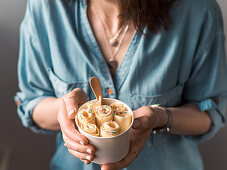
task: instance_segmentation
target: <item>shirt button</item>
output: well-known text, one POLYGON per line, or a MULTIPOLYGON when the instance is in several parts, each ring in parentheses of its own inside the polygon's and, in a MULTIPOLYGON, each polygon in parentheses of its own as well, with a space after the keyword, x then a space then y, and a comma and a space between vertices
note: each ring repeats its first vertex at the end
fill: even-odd
POLYGON ((18 100, 15 101, 15 102, 18 107, 20 105, 20 101, 18 100))
POLYGON ((107 91, 107 92, 109 95, 113 95, 113 91, 110 87, 107 91))
POLYGON ((213 98, 213 102, 217 104, 218 102, 217 98, 213 98))

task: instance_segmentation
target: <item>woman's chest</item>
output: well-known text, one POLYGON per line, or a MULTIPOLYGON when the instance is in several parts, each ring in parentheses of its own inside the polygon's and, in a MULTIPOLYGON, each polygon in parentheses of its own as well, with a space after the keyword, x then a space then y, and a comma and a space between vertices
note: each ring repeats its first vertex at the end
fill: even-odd
POLYGON ((163 47, 157 44, 155 48, 152 48, 152 43, 147 45, 148 42, 144 42, 143 38, 139 39, 137 34, 137 39, 133 40, 134 45, 124 59, 114 78, 112 78, 106 64, 104 59, 98 56, 90 50, 85 50, 89 47, 84 47, 82 43, 78 43, 76 47, 67 51, 67 55, 63 56, 57 52, 52 60, 52 67, 49 71, 50 79, 54 88, 56 96, 59 97, 75 88, 82 88, 86 93, 88 97, 88 100, 94 99, 95 97, 89 85, 89 79, 94 76, 98 77, 101 82, 102 90, 104 97, 111 98, 117 98, 125 102, 134 109, 135 109, 144 105, 158 104, 172 106, 177 105, 181 103, 183 87, 186 80, 190 72, 190 64, 185 65, 178 51, 170 53, 168 49, 171 48, 175 48, 174 45, 163 51, 163 47))

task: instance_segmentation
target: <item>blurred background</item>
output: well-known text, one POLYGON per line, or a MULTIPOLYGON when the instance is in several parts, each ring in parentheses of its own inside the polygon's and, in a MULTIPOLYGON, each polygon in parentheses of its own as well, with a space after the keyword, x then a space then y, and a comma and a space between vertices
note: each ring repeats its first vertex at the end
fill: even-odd
MULTIPOLYGON (((1 91, 0 104, 1 111, 0 116, 0 170, 48 170, 51 157, 54 153, 55 145, 55 135, 43 135, 35 134, 22 126, 16 112, 16 107, 12 98, 17 90, 17 61, 19 46, 19 26, 25 12, 26 0, 21 0, 17 1, 13 0, 0 0, 0 76, 1 80, 0 87, 1 91)), ((211 140, 199 146, 204 162, 205 170, 227 170, 227 127, 225 127, 211 140)), ((227 35, 227 0, 218 0, 219 3, 222 9, 225 25, 225 34, 227 35)))

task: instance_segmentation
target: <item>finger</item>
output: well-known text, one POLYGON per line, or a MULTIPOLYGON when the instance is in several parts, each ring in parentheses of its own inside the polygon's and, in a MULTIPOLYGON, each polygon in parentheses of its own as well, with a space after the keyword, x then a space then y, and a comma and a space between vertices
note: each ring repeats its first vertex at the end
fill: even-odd
MULTIPOLYGON (((147 116, 146 111, 147 113, 147 108, 145 111, 144 107, 142 107, 138 109, 133 111, 134 119, 134 121, 132 127, 133 128, 137 130, 145 130, 151 127, 152 121, 152 115, 151 117, 149 113, 147 116)), ((150 109, 149 112, 150 114, 150 109)))
POLYGON ((78 100, 78 104, 79 106, 87 102, 87 98, 86 94, 83 90, 79 88, 75 88, 72 92, 74 93, 74 96, 76 96, 78 100))
POLYGON ((68 114, 68 118, 70 119, 74 119, 78 109, 78 107, 86 102, 87 102, 87 98, 85 93, 82 89, 78 88, 76 88, 63 97, 64 101, 66 104, 66 109, 68 114))
POLYGON ((152 117, 144 116, 136 118, 135 117, 132 127, 133 128, 137 130, 148 130, 146 129, 151 128, 152 121, 152 117))
POLYGON ((112 164, 102 164, 101 166, 101 170, 118 170, 117 167, 116 163, 112 164))
POLYGON ((63 97, 64 101, 66 105, 67 114, 69 119, 74 119, 77 111, 78 109, 78 98, 77 100, 76 96, 73 95, 71 91, 69 94, 63 97))
POLYGON ((65 146, 67 146, 67 148, 71 149, 78 152, 88 154, 94 155, 95 153, 95 148, 91 145, 90 144, 86 145, 86 146, 76 142, 71 141, 69 138, 64 135, 63 134, 64 143, 65 141, 65 146))
POLYGON ((66 105, 66 108, 69 120, 70 119, 74 119, 77 111, 78 110, 78 106, 79 102, 78 97, 76 93, 77 92, 72 91, 71 92, 64 96, 63 98, 66 105))
POLYGON ((69 120, 67 116, 67 114, 65 108, 65 104, 63 100, 60 102, 60 106, 58 115, 58 119, 60 126, 61 130, 65 136, 66 136, 70 139, 74 141, 80 143, 84 143, 82 144, 87 145, 88 143, 88 141, 86 137, 78 132, 75 127, 75 122, 73 120, 69 120))
POLYGON ((84 160, 93 161, 94 159, 94 155, 86 154, 75 151, 71 149, 68 149, 69 152, 76 157, 82 160, 84 160))
POLYGON ((87 165, 91 163, 91 161, 85 160, 80 160, 82 161, 87 165))
POLYGON ((130 151, 129 151, 128 155, 122 160, 116 163, 110 164, 103 164, 101 168, 101 170, 116 170, 120 169, 118 170, 128 167, 136 158, 136 154, 134 152, 130 151))
POLYGON ((135 152, 134 154, 132 151, 129 151, 128 155, 122 160, 116 164, 118 169, 122 169, 129 166, 136 158, 135 152))

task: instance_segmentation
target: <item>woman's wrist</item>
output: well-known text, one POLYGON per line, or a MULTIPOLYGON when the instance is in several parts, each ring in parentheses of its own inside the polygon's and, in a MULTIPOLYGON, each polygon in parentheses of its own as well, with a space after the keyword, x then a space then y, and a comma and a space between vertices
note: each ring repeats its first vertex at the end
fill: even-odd
POLYGON ((151 109, 155 117, 155 120, 153 128, 158 128, 166 126, 168 122, 168 115, 165 108, 161 107, 157 105, 153 105, 152 104, 151 109))

